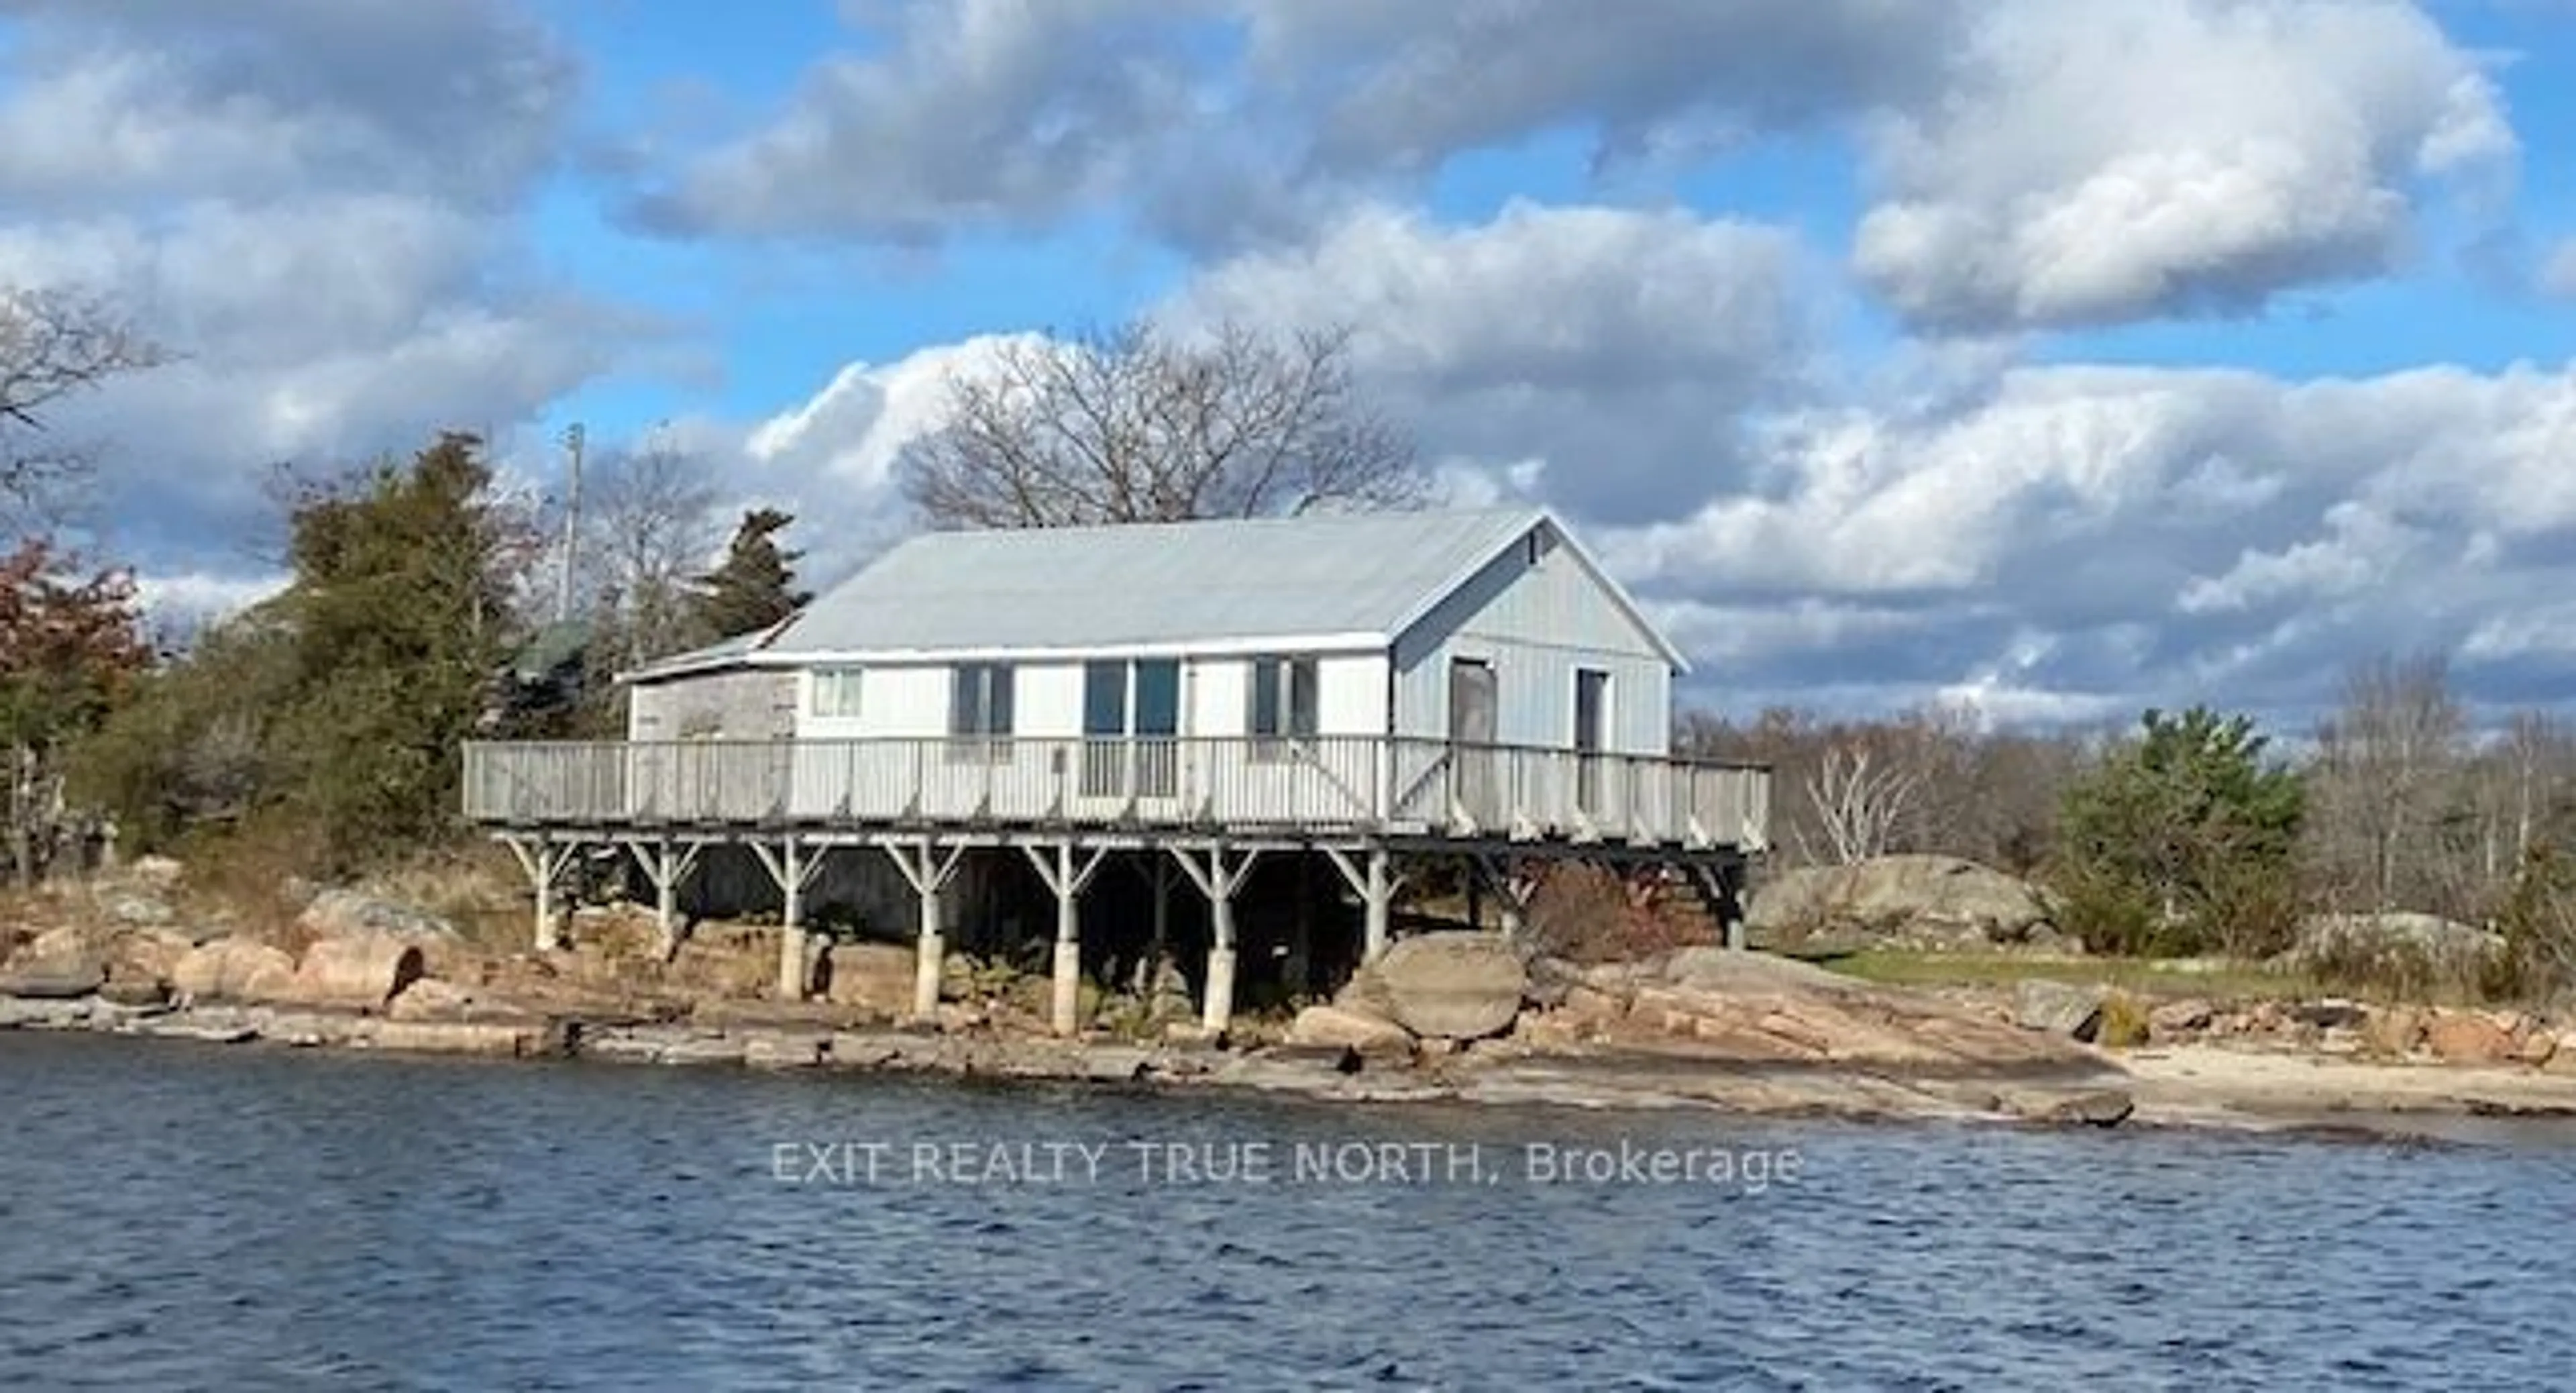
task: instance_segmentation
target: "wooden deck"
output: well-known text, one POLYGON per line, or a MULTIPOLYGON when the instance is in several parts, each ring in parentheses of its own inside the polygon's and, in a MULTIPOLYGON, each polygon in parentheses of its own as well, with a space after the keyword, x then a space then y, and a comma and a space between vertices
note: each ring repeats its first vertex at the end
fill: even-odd
POLYGON ((1308 839, 1423 839, 1754 852, 1767 846, 1769 775, 1764 768, 1673 759, 1377 737, 1113 739, 968 738, 753 741, 472 743, 464 751, 464 814, 497 831, 791 830, 813 833, 932 830, 955 834, 1082 831, 1308 839))

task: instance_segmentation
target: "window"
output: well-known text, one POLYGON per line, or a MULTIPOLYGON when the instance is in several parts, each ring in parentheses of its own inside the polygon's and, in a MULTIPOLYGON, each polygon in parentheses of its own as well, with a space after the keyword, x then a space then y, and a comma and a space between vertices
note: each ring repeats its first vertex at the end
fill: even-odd
POLYGON ((1252 661, 1248 697, 1247 732, 1255 739, 1255 757, 1274 758, 1284 755, 1283 739, 1312 739, 1319 733, 1319 673, 1316 659, 1272 657, 1252 661))
POLYGON ((1577 669, 1575 673, 1574 727, 1573 743, 1576 750, 1586 753, 1597 753, 1605 749, 1609 697, 1610 673, 1592 669, 1577 669))
POLYGON ((1605 749, 1610 695, 1610 674, 1606 671, 1578 668, 1574 675, 1574 720, 1573 745, 1578 754, 1576 795, 1579 808, 1596 813, 1603 805, 1603 760, 1597 757, 1605 749))
POLYGON ((1014 670, 1009 664, 969 663, 953 668, 949 730, 952 737, 962 737, 950 747, 958 758, 1003 757, 1008 749, 1001 741, 1012 733, 1014 670), (989 744, 970 737, 990 737, 989 744))
POLYGON ((823 718, 855 718, 861 714, 862 670, 854 667, 816 669, 811 676, 810 715, 823 718))

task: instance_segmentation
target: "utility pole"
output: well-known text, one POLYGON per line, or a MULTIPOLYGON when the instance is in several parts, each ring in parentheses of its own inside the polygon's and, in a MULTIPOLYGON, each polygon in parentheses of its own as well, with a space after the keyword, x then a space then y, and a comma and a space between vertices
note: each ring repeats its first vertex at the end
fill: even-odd
POLYGON ((566 427, 562 439, 567 455, 569 477, 556 611, 556 622, 566 622, 571 618, 579 518, 581 479, 585 434, 583 425, 577 420, 566 427))

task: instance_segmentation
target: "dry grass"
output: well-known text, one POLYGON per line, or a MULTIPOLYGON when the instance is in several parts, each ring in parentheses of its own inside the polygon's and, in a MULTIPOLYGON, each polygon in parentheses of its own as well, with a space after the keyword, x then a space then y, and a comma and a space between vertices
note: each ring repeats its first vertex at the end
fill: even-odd
POLYGON ((423 910, 451 922, 465 940, 478 947, 501 951, 522 951, 532 942, 534 902, 528 879, 506 849, 494 843, 479 841, 426 850, 366 877, 355 887, 366 893, 423 910))
POLYGON ((2028 979, 2104 985, 2148 998, 2260 999, 2335 994, 2328 984, 2306 974, 2273 971, 2259 964, 2118 957, 2059 957, 2020 954, 1867 949, 1813 959, 1818 965, 1861 980, 1890 985, 1925 986, 2005 986, 2028 979))
POLYGON ((181 916, 299 954, 311 936, 296 924, 307 897, 309 868, 319 863, 321 848, 313 838, 285 828, 244 827, 187 841, 173 851, 185 870, 171 901, 181 916))

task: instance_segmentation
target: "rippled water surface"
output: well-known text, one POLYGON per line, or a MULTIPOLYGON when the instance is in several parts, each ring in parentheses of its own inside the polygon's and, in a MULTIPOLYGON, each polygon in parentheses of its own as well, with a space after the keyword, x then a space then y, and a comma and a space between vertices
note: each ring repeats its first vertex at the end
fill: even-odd
POLYGON ((1352 1110, 1245 1100, 625 1068, 415 1061, 0 1035, 0 1387, 494 1388, 1043 1387, 2557 1387, 2576 1386, 2576 1142, 2562 1131, 2500 1131, 2464 1147, 2153 1133, 2042 1134, 1927 1126, 1753 1125, 1704 1115, 1352 1110), (1618 1146, 1704 1172, 1549 1184, 1533 1179, 1531 1146, 1618 1146), (1337 1161, 1337 1174, 1296 1174, 1299 1158, 1337 1161), (1167 1174, 1177 1154, 1202 1170, 1195 1182, 1167 1174), (1095 1178, 1071 1146, 1104 1147, 1095 1178))

